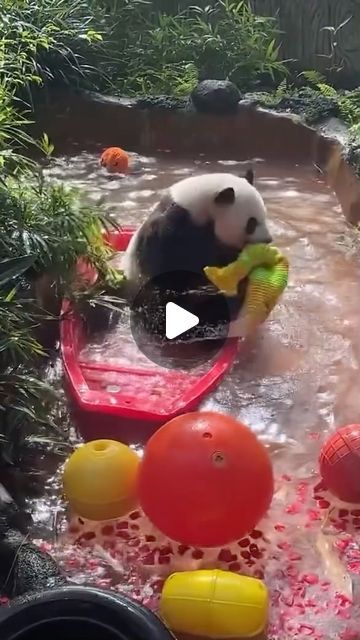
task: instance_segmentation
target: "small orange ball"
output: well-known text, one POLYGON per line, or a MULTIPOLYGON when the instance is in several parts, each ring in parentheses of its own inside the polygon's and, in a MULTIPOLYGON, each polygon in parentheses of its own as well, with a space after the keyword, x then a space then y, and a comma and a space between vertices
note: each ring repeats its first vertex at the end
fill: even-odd
POLYGON ((265 448, 250 429, 230 416, 212 412, 194 412, 177 417, 166 424, 151 437, 146 447, 139 472, 139 493, 140 503, 147 516, 162 533, 179 543, 199 547, 215 547, 222 546, 241 538, 253 529, 269 508, 273 494, 273 473, 270 458, 265 448))
POLYGON ((106 168, 109 173, 126 173, 129 168, 129 156, 126 151, 118 147, 110 147, 105 150, 102 154, 100 159, 100 163, 102 167, 106 168))
POLYGON ((134 451, 122 443, 110 440, 96 440, 79 447, 66 462, 63 475, 63 486, 65 495, 74 511, 80 516, 87 519, 97 521, 119 518, 124 516, 137 506, 137 493, 136 489, 140 459, 134 451))

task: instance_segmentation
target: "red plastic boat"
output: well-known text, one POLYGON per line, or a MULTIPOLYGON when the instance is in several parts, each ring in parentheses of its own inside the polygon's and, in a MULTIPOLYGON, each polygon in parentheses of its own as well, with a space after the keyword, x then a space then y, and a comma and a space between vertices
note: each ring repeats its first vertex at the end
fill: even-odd
MULTIPOLYGON (((228 340, 219 352, 205 373, 196 374, 192 372, 171 370, 149 364, 144 368, 89 361, 83 358, 81 352, 86 342, 84 326, 80 316, 71 312, 70 302, 64 300, 63 307, 64 318, 61 323, 60 335, 62 356, 70 393, 72 397, 77 420, 83 437, 89 439, 109 437, 124 441, 139 442, 149 433, 149 428, 159 426, 179 414, 196 409, 201 401, 218 383, 234 362, 238 349, 236 340, 228 340)), ((116 251, 125 251, 136 228, 128 227, 110 234, 109 240, 116 251)))

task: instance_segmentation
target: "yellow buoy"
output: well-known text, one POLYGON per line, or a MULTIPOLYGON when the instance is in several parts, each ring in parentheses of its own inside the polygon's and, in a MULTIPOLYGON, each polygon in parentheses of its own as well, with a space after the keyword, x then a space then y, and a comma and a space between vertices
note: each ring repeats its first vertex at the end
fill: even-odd
POLYGON ((124 444, 110 440, 96 440, 83 445, 73 453, 65 465, 63 477, 63 486, 65 495, 74 511, 80 516, 87 519, 97 521, 119 518, 125 515, 137 505, 136 486, 140 458, 134 451, 124 444))
POLYGON ((268 590, 262 581, 230 572, 218 570, 200 570, 173 574, 165 581, 160 602, 160 613, 166 623, 172 631, 211 638, 248 638, 260 634, 266 626, 268 610, 268 590))

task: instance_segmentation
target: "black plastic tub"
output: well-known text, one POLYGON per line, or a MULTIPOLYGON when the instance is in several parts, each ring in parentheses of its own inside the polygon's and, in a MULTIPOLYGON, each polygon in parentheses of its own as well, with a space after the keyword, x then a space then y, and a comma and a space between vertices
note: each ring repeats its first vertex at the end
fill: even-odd
POLYGON ((149 610, 130 600, 114 594, 90 588, 76 587, 65 587, 49 591, 25 596, 8 608, 0 609, 0 640, 39 640, 43 638, 49 640, 174 640, 173 636, 159 618, 149 610))

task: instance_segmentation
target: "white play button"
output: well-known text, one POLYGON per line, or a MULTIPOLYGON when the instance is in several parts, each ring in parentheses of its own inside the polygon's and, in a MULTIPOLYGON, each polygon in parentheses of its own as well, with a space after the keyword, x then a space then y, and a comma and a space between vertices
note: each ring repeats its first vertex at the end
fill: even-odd
POLYGON ((229 303, 229 298, 219 292, 215 286, 210 285, 204 288, 203 274, 179 270, 162 273, 146 282, 132 299, 130 309, 130 324, 132 336, 138 348, 145 357, 157 366, 183 371, 196 369, 204 364, 211 363, 216 355, 226 343, 232 307, 229 303))
POLYGON ((196 326, 199 324, 199 317, 176 304, 172 302, 168 302, 166 305, 166 323, 165 327, 166 331, 166 338, 171 340, 177 337, 196 326))

